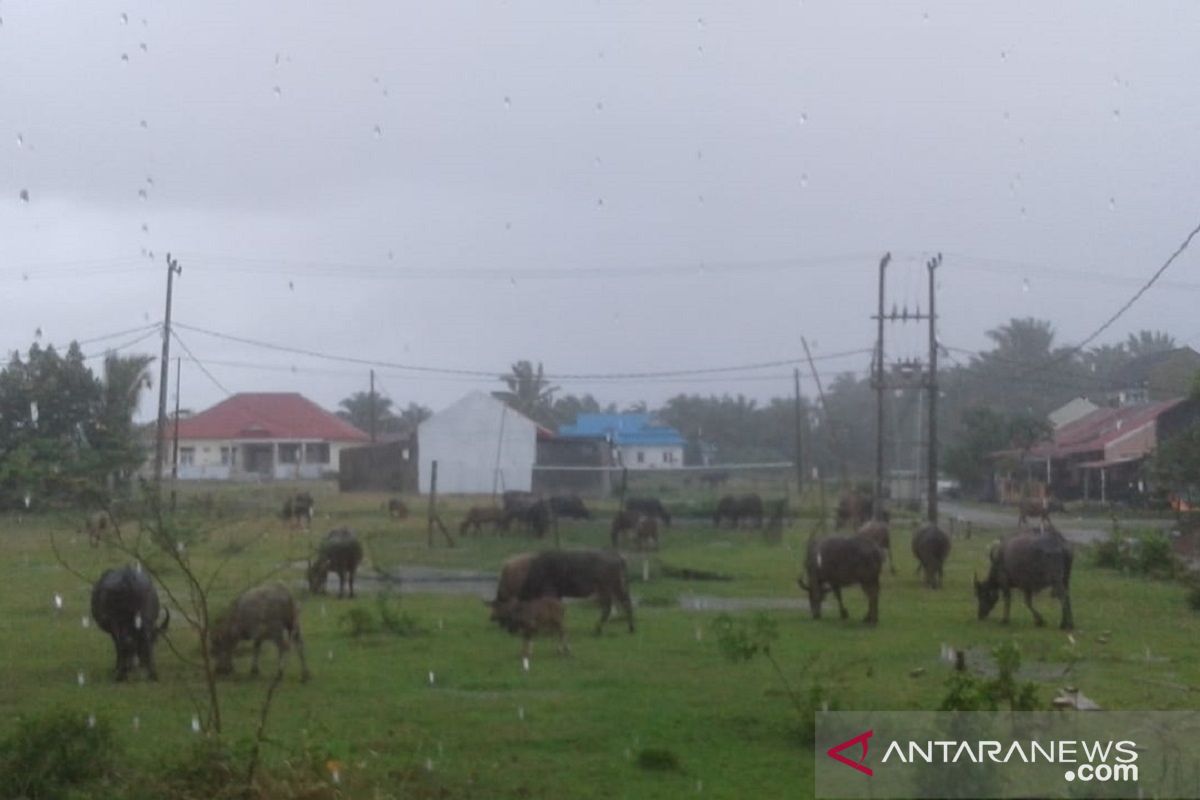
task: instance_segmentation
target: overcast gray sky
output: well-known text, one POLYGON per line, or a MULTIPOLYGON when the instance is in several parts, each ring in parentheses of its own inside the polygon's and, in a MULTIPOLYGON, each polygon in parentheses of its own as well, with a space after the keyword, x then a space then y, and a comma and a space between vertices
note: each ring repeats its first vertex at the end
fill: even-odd
MULTIPOLYGON (((1064 344, 1089 334, 1156 269, 1200 218, 1200 95, 1196 91, 1200 6, 1194 3, 602 2, 490 0, 486 2, 182 3, 3 0, 0 30, 0 343, 24 350, 41 327, 44 342, 86 339, 161 319, 167 250, 180 260, 175 319, 240 337, 385 361, 500 372, 519 357, 543 361, 550 372, 593 373, 706 367, 798 357, 802 334, 823 354, 870 346, 876 263, 884 250, 895 252, 889 289, 899 304, 924 305, 924 260, 941 250, 942 342, 981 348, 985 330, 1018 315, 1053 318, 1064 344)), ((330 407, 367 383, 366 369, 253 348, 181 329, 182 338, 229 391, 297 390, 330 407)), ((1165 329, 1184 342, 1198 337, 1196 254, 1189 253, 1115 326, 1109 341, 1143 326, 1165 329)), ((791 391, 787 367, 761 370, 749 379, 561 383, 607 400, 657 402, 678 391, 739 392, 762 398, 791 391)), ((395 401, 442 406, 481 382, 381 370, 380 385, 395 401)), ((222 390, 185 363, 184 406, 201 409, 224 396, 222 390)), ((895 355, 918 354, 925 336, 913 325, 896 331, 895 355)), ((823 371, 866 367, 861 356, 822 363, 823 371)))

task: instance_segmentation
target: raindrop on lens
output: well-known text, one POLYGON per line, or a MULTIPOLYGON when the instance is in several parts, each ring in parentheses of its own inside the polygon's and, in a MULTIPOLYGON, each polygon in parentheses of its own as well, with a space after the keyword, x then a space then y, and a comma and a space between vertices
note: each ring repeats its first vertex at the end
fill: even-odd
POLYGON ((81 625, 84 629, 88 629, 90 626, 90 618, 87 616, 83 616, 81 619, 81 625))
POLYGON ((128 17, 127 13, 121 13, 120 17, 122 24, 128 24, 128 17))
POLYGON ((148 47, 146 43, 144 42, 139 43, 139 48, 144 52, 148 52, 148 47))
POLYGON ((191 721, 191 729, 193 733, 199 733, 201 729, 200 722, 198 715, 193 714, 191 721))
POLYGON ((808 118, 806 113, 801 113, 799 120, 801 125, 807 124, 808 118))
POLYGON ((282 93, 280 87, 277 85, 273 87, 273 93, 276 98, 280 98, 282 93))
POLYGON ((373 128, 373 134, 376 139, 381 138, 382 134, 382 130, 380 125, 376 124, 373 128))
POLYGON ((801 175, 800 184, 802 188, 807 188, 808 184, 808 177, 806 173, 801 175))
POLYGON ((527 657, 522 657, 522 667, 524 672, 529 672, 530 666, 530 659, 527 657))
POLYGON ((145 119, 141 119, 139 124, 142 129, 148 129, 148 123, 145 119))
MULTIPOLYGON (((53 597, 53 601, 54 605, 57 610, 61 610, 63 607, 63 599, 61 595, 56 592, 53 597)), ((25 506, 28 507, 28 501, 25 506)))
POLYGON ((598 101, 595 105, 595 110, 598 112, 602 112, 604 109, 604 105, 602 101, 598 101))
POLYGON ((1109 211, 1115 211, 1116 207, 1115 198, 1111 196, 1108 201, 1109 211))
POLYGON ((1119 121, 1121 116, 1120 109, 1114 109, 1112 114, 1114 121, 1119 121))
POLYGON ((503 98, 503 102, 506 109, 510 109, 512 104, 511 98, 507 95, 503 98))
POLYGON ((77 672, 77 680, 78 686, 82 687, 85 686, 86 681, 86 677, 84 672, 81 670, 77 672))
POLYGON ((129 57, 127 53, 122 53, 120 58, 123 63, 128 63, 129 61, 129 57))
POLYGON ((132 719, 132 727, 135 732, 140 729, 140 717, 136 714, 132 719))
POLYGON ((17 146, 22 149, 24 145, 24 139, 22 134, 18 133, 16 137, 17 146))
POLYGON ((435 685, 435 673, 431 670, 428 674, 428 681, 431 686, 435 685))
POLYGON ((26 204, 30 202, 30 198, 29 193, 27 189, 21 189, 19 192, 19 198, 22 202, 26 204))
POLYGON ((146 201, 148 197, 148 192, 144 189, 138 189, 138 196, 141 201, 146 201))
POLYGON ((96 718, 94 714, 88 716, 87 724, 89 729, 94 728, 96 724, 96 718))
POLYGON ((134 620, 135 629, 141 630, 143 623, 141 613, 136 613, 134 620))
POLYGON ((697 27, 701 29, 705 28, 705 22, 703 18, 702 17, 697 19, 697 27))
POLYGON ((1031 287, 1028 278, 1024 278, 1022 284, 1022 289, 1023 293, 1028 293, 1031 287))

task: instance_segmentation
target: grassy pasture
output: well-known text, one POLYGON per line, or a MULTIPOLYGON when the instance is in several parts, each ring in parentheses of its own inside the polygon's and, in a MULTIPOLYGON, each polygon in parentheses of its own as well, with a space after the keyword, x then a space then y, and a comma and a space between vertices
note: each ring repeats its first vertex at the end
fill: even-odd
MULTIPOLYGON (((376 598, 364 592, 356 601, 311 596, 300 587, 307 535, 290 531, 274 514, 283 490, 220 489, 206 536, 189 551, 201 574, 228 558, 213 591, 219 604, 282 563, 303 604, 304 630, 314 681, 301 686, 294 659, 271 714, 267 767, 306 751, 318 770, 336 761, 341 782, 329 792, 354 797, 802 797, 811 795, 812 754, 801 723, 767 662, 729 663, 718 652, 710 625, 716 612, 682 610, 678 597, 802 599, 795 582, 808 531, 797 525, 774 547, 748 532, 714 531, 707 522, 679 522, 665 533, 662 552, 650 556, 650 581, 642 581, 642 555, 629 554, 632 591, 641 602, 634 636, 617 622, 598 638, 589 633, 597 612, 590 604, 572 604, 566 614, 574 655, 559 658, 550 642, 538 642, 529 672, 522 670, 519 641, 487 623, 486 610, 475 596, 401 593, 398 608, 417 620, 426 632, 406 638, 380 633, 354 638, 339 621, 352 605, 375 609, 376 598), (729 573, 732 582, 686 581, 659 577, 661 564, 729 573), (644 749, 669 750, 679 769, 652 770, 637 764, 644 749)), ((1200 706, 1199 618, 1186 607, 1178 584, 1130 578, 1092 567, 1087 552, 1078 551, 1072 591, 1077 627, 1072 640, 1054 628, 1036 629, 1018 599, 1010 626, 976 621, 971 576, 984 568, 992 531, 955 541, 942 592, 931 592, 919 584, 903 521, 893 534, 898 575, 885 574, 879 628, 864 628, 865 599, 857 589, 845 593, 852 620, 811 620, 806 608, 767 611, 781 631, 773 653, 802 695, 815 686, 840 709, 936 709, 950 668, 938 659, 942 643, 981 652, 1008 640, 1021 646, 1024 676, 1037 682, 1047 704, 1058 686, 1074 685, 1108 709, 1162 709, 1200 706)), ((196 676, 164 646, 158 648, 161 682, 112 683, 112 643, 92 626, 84 627, 90 589, 56 563, 48 543, 52 529, 70 565, 89 577, 125 560, 109 548, 90 549, 75 517, 0 517, 0 736, 9 733, 17 717, 58 708, 110 718, 133 766, 149 765, 197 740, 191 725, 196 676)), ((413 498, 411 518, 394 522, 381 509, 382 495, 321 494, 312 539, 343 523, 370 539, 368 556, 387 568, 405 565, 494 571, 506 556, 535 546, 522 536, 466 538, 454 548, 426 548, 422 501, 413 498)), ((251 736, 268 680, 247 677, 248 656, 242 656, 236 677, 221 684, 225 732, 234 738, 251 736)), ((566 547, 606 546, 608 512, 589 522, 561 522, 566 547)), ((171 638, 185 656, 196 656, 196 640, 177 614, 171 638)), ((455 534, 465 503, 447 502, 441 512, 455 534)), ((1057 623, 1058 609, 1048 595, 1037 602, 1049 622, 1057 623)), ((266 675, 275 661, 269 644, 263 654, 266 675)))

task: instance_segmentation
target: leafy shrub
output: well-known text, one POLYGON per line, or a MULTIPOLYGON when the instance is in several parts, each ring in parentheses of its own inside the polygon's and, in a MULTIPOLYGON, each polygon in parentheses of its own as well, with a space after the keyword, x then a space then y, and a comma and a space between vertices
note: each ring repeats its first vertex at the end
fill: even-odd
POLYGON ((69 789, 113 776, 119 750, 110 723, 105 719, 85 718, 75 712, 59 711, 42 716, 22 719, 12 735, 0 742, 0 797, 49 798, 62 797, 69 789))
POLYGON ((398 612, 393 609, 391 599, 388 594, 378 594, 376 600, 377 610, 383 630, 394 635, 404 637, 426 634, 427 630, 413 617, 405 612, 398 612))
POLYGON ((377 619, 367 608, 355 605, 342 614, 339 621, 340 626, 346 629, 353 638, 359 638, 363 636, 376 633, 380 629, 377 619))
POLYGON ((1174 578, 1178 571, 1178 564, 1173 552, 1170 540, 1161 530, 1134 532, 1126 536, 1121 531, 1115 531, 1107 538, 1095 546, 1094 559, 1097 566, 1112 569, 1131 574, 1162 578, 1174 578))
POLYGON ((1032 711, 1040 708, 1037 698, 1037 685, 1031 682, 1018 682, 1016 676, 1020 668, 1021 658, 1020 650, 1016 643, 1010 642, 996 646, 992 652, 999 673, 995 679, 985 679, 974 675, 965 669, 956 670, 947 681, 948 690, 938 710, 943 711, 996 711, 1002 708, 1013 711, 1032 711))

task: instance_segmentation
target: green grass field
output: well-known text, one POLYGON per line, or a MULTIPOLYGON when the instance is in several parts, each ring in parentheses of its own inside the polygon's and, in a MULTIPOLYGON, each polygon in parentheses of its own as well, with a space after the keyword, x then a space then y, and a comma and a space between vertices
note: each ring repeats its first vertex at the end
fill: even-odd
MULTIPOLYGON (((711 626, 715 610, 681 610, 679 596, 803 599, 795 583, 809 522, 785 532, 783 545, 767 545, 751 532, 717 531, 699 521, 667 530, 661 552, 650 556, 650 581, 642 581, 642 555, 628 554, 633 593, 640 601, 636 634, 615 623, 600 638, 590 634, 597 612, 591 604, 571 604, 566 615, 574 654, 559 657, 550 642, 538 642, 528 673, 521 667, 519 641, 490 624, 477 596, 401 593, 398 606, 426 630, 412 637, 378 633, 355 638, 338 622, 352 605, 374 610, 376 598, 364 592, 354 601, 312 596, 300 587, 307 535, 292 532, 272 514, 276 498, 230 489, 205 538, 191 545, 191 558, 202 574, 234 552, 213 586, 218 605, 280 564, 293 564, 282 574, 301 599, 312 682, 302 686, 294 658, 272 709, 264 758, 268 769, 292 768, 301 752, 318 765, 337 762, 339 784, 327 774, 329 796, 522 798, 803 797, 812 795, 812 755, 802 724, 768 662, 729 663, 718 651, 711 626), (728 573, 732 582, 682 581, 657 577, 662 564, 728 573), (653 770, 638 765, 644 749, 670 750, 679 769, 653 770)), ((879 628, 861 625, 866 600, 858 589, 845 593, 852 620, 811 620, 806 608, 767 611, 781 633, 773 652, 793 685, 806 696, 814 685, 840 709, 934 710, 941 701, 950 667, 939 659, 943 643, 980 653, 1009 640, 1022 648, 1024 677, 1037 682, 1045 704, 1061 686, 1074 685, 1108 709, 1170 709, 1200 706, 1200 665, 1195 657, 1200 618, 1186 607, 1180 584, 1128 578, 1092 567, 1087 551, 1078 551, 1072 589, 1077 628, 1072 639, 1052 627, 1037 630, 1018 600, 1011 625, 976 621, 971 573, 984 570, 992 531, 955 541, 942 591, 921 586, 908 545, 909 526, 900 523, 892 537, 898 575, 885 575, 879 628)), ((196 671, 159 646, 160 682, 112 682, 112 643, 92 626, 85 626, 90 588, 56 562, 48 540, 52 529, 69 565, 90 577, 126 559, 112 548, 90 548, 74 517, 0 518, 0 713, 0 735, 10 734, 16 718, 59 708, 112 721, 132 769, 161 762, 200 739, 191 723, 201 686, 196 671)), ((426 546, 423 512, 397 523, 380 510, 381 496, 324 494, 311 538, 344 523, 370 539, 369 556, 386 568, 418 565, 494 571, 506 556, 535 546, 522 536, 467 538, 452 549, 426 546)), ((221 682, 225 734, 235 740, 253 735, 268 679, 249 679, 245 655, 234 678, 221 682)), ((607 544, 607 512, 591 523, 561 523, 564 547, 599 547, 607 544)), ((177 615, 171 629, 173 643, 189 658, 197 657, 197 639, 177 615)), ((1058 622, 1057 604, 1045 595, 1037 603, 1050 622, 1058 622)), ((442 511, 455 533, 462 506, 450 503, 442 511)), ((264 667, 274 666, 275 650, 265 646, 264 667)))

